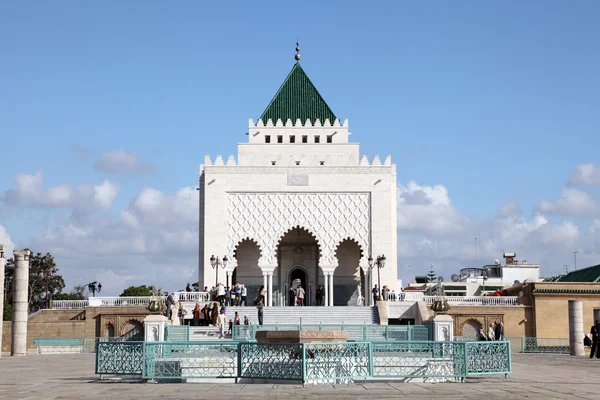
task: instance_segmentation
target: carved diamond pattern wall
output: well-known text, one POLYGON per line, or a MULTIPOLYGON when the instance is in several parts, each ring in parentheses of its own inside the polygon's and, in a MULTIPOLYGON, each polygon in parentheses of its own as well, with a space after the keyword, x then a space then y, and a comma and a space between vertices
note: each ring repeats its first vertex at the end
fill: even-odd
POLYGON ((370 208, 369 193, 230 193, 228 197, 227 240, 228 254, 232 254, 236 246, 244 239, 249 238, 257 242, 262 250, 258 265, 277 265, 277 245, 286 232, 298 225, 314 234, 321 248, 320 266, 337 266, 335 251, 339 243, 347 238, 356 240, 362 248, 364 256, 368 253, 370 208))

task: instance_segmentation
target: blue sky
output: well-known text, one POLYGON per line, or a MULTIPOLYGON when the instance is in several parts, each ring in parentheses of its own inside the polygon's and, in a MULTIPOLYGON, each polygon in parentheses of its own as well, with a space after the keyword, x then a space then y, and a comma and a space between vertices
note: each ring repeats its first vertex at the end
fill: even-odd
POLYGON ((0 36, 4 55, 0 64, 0 194, 0 225, 15 246, 54 252, 69 286, 99 277, 123 284, 144 283, 157 278, 162 267, 195 271, 195 251, 191 243, 172 245, 181 255, 174 260, 148 249, 164 228, 138 200, 148 186, 163 194, 162 212, 176 212, 187 232, 195 226, 176 208, 183 188, 195 186, 204 154, 236 154, 236 144, 246 140, 247 118, 258 118, 291 68, 296 38, 300 39, 302 66, 338 117, 349 119, 353 140, 360 142, 363 154, 391 155, 398 168, 398 187, 436 194, 447 191, 446 197, 421 210, 407 210, 407 218, 414 215, 461 224, 460 230, 432 229, 422 222, 399 226, 400 277, 415 275, 403 265, 426 267, 433 262, 447 276, 462 265, 474 263, 473 236, 481 237, 480 258, 500 257, 499 250, 515 245, 528 260, 558 267, 572 262, 572 251, 580 251, 580 265, 600 263, 599 177, 600 73, 600 4, 593 1, 474 2, 470 1, 408 2, 211 2, 62 2, 0 3, 0 36), (113 242, 133 235, 146 244, 123 265, 113 259, 127 249, 113 242), (89 189, 106 181, 103 201, 91 201, 89 189), (139 224, 128 234, 123 211, 136 213, 139 224), (511 221, 497 222, 498 210, 509 204, 511 221), (22 180, 40 171, 33 189, 25 187, 22 180))

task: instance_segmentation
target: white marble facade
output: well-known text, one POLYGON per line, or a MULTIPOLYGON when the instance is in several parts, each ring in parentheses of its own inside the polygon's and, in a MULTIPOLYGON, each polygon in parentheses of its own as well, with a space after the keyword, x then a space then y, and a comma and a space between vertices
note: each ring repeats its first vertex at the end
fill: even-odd
POLYGON ((320 284, 327 290, 326 305, 356 305, 359 289, 367 299, 371 299, 370 287, 378 282, 376 269, 369 274, 368 257, 385 254, 387 262, 381 273, 381 284, 395 287, 397 281, 396 172, 389 156, 382 162, 378 156, 371 160, 359 156, 359 143, 350 143, 347 121, 275 121, 268 120, 254 123, 251 119, 248 126, 248 142, 238 144, 238 156, 218 157, 213 161, 208 155, 200 169, 199 283, 203 286, 215 286, 216 272, 211 266, 210 256, 228 257, 227 275, 219 269, 219 282, 231 284, 232 275, 248 286, 248 301, 252 302, 259 287, 263 285, 268 289, 267 306, 287 305, 287 292, 294 279, 301 279, 307 293, 307 305, 316 305, 315 292, 320 284))

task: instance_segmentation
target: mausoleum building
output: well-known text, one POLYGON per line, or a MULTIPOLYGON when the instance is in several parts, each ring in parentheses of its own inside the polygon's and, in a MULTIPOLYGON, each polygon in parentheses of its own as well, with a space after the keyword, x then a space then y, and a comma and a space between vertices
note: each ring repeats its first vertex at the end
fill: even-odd
POLYGON ((369 158, 360 154, 359 143, 351 142, 348 121, 339 119, 325 101, 302 68, 296 56, 297 61, 270 103, 256 122, 251 119, 248 126, 247 141, 238 145, 237 157, 207 156, 200 168, 199 282, 201 287, 213 287, 219 282, 227 286, 240 280, 248 289, 248 302, 252 303, 261 284, 267 289, 266 306, 288 306, 288 290, 301 283, 306 292, 305 305, 316 305, 315 291, 322 285, 326 291, 325 306, 361 305, 359 295, 365 298, 365 305, 372 304, 371 288, 378 282, 377 265, 370 269, 368 259, 385 254, 386 264, 381 270, 381 285, 395 286, 397 281, 396 170, 390 156, 369 158))

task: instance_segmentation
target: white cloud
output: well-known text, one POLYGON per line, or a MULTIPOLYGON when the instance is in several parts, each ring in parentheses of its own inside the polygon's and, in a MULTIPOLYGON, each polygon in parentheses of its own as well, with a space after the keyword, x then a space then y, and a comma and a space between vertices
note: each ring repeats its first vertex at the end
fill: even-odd
POLYGON ((14 244, 12 241, 10 236, 3 225, 1 223, 0 226, 0 244, 4 244, 5 258, 9 259, 8 258, 12 257, 12 252, 14 248, 14 244))
POLYGON ((598 215, 600 211, 600 208, 596 202, 588 193, 572 188, 564 188, 562 192, 561 198, 552 202, 546 201, 541 202, 535 206, 535 210, 541 213, 581 217, 585 217, 598 215))
POLYGON ((81 207, 82 208, 97 208, 106 209, 110 207, 119 192, 119 186, 106 180, 98 185, 75 185, 62 184, 43 189, 42 171, 38 171, 34 174, 20 173, 14 177, 13 181, 16 187, 7 191, 0 195, 0 199, 6 208, 10 209, 22 206, 56 207, 69 208, 81 207))
POLYGON ((586 164, 581 164, 576 167, 576 171, 571 174, 568 180, 568 183, 574 185, 581 185, 600 186, 600 167, 599 167, 592 163, 588 163, 586 164))
POLYGON ((107 150, 102 153, 99 160, 95 164, 95 168, 100 171, 108 173, 131 173, 135 174, 140 173, 151 173, 155 171, 155 166, 151 164, 145 164, 141 163, 136 152, 128 153, 123 149, 118 149, 114 150, 107 150))
POLYGON ((469 219, 458 212, 451 204, 447 189, 443 185, 427 186, 421 186, 411 180, 406 186, 400 186, 397 191, 397 215, 398 227, 400 230, 420 232, 435 235, 459 231, 463 229, 465 225, 469 223, 469 219))

